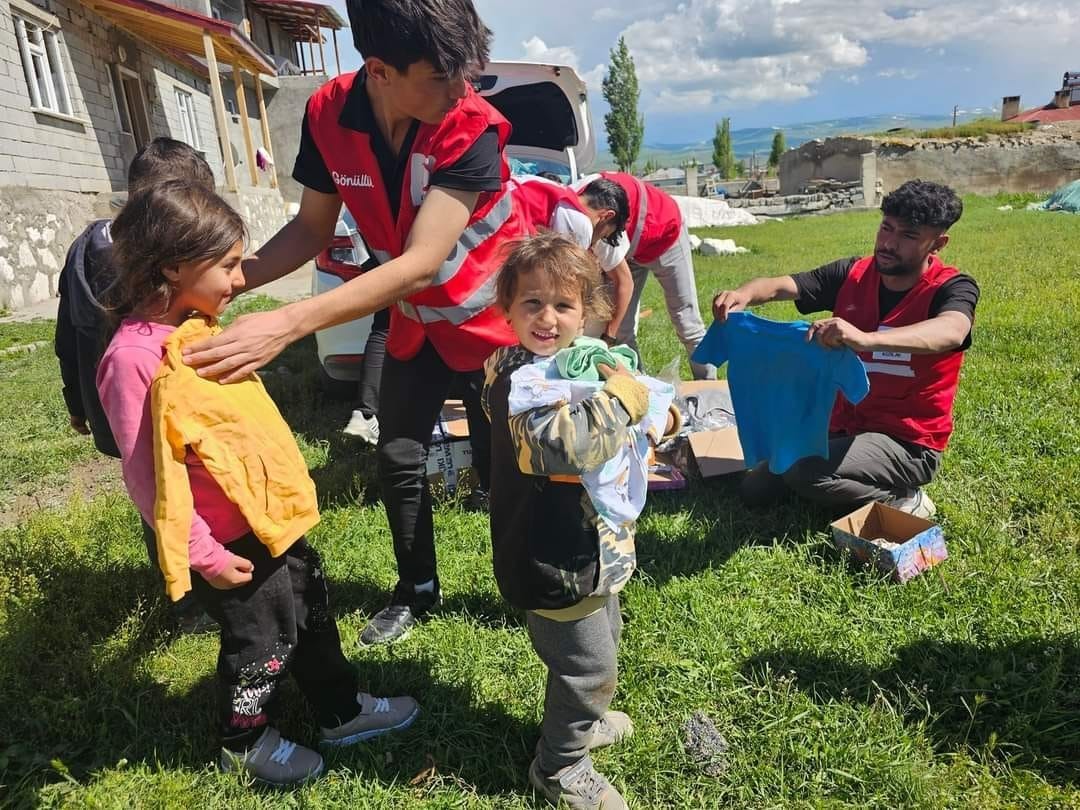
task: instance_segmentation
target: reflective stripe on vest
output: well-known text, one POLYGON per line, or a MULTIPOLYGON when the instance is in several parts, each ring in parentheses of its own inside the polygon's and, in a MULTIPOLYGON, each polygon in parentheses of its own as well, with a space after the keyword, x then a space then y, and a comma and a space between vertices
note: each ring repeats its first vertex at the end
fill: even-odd
MULTIPOLYGON (((497 232, 509 219, 513 211, 513 202, 508 191, 499 200, 483 217, 464 230, 445 261, 441 264, 431 283, 432 287, 442 285, 453 279, 460 270, 470 252, 478 247, 497 232)), ((388 251, 372 248, 370 252, 381 264, 385 264, 393 258, 388 251)))
POLYGON ((432 282, 433 286, 447 283, 456 276, 471 251, 475 249, 492 236, 509 220, 513 210, 513 203, 508 189, 486 215, 464 230, 447 258, 441 265, 432 282))
POLYGON ((429 324, 445 320, 456 326, 460 325, 479 314, 494 304, 496 297, 497 274, 492 274, 480 287, 459 304, 443 307, 434 307, 423 305, 417 306, 405 300, 399 301, 397 305, 400 312, 409 319, 423 324, 429 324))
POLYGON ((633 235, 630 242, 627 258, 632 260, 637 250, 638 246, 643 234, 644 225, 647 214, 647 193, 644 183, 639 179, 633 176, 633 180, 639 193, 639 199, 638 214, 633 235))

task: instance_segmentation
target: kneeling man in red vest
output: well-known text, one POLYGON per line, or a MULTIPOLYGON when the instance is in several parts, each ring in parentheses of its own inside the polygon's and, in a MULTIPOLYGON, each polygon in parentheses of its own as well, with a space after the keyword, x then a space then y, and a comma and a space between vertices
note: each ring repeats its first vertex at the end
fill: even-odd
POLYGON ((849 347, 861 357, 870 382, 870 394, 855 406, 838 397, 830 422, 829 458, 805 457, 782 476, 773 475, 763 464, 749 471, 742 484, 742 496, 749 505, 765 506, 789 489, 810 500, 843 509, 876 500, 927 518, 936 510, 923 488, 934 477, 953 428, 952 412, 964 353, 971 343, 971 330, 980 290, 973 279, 941 261, 937 254, 949 242, 948 230, 962 215, 962 202, 949 187, 914 179, 885 196, 873 255, 837 260, 811 271, 778 277, 754 279, 734 290, 718 293, 713 302, 714 316, 723 321, 728 313, 775 300, 792 300, 803 315, 829 309, 834 316, 813 323, 809 336, 827 347, 849 347))

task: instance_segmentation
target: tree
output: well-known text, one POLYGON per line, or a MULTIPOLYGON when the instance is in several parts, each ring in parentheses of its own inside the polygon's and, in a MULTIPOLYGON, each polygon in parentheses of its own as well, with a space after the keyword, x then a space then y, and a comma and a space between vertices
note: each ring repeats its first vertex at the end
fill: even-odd
POLYGON ((646 176, 662 168, 662 167, 654 158, 649 158, 645 163, 642 169, 642 175, 646 176))
POLYGON ((774 135, 771 150, 768 161, 768 167, 771 169, 777 169, 781 155, 786 149, 785 137, 782 130, 778 130, 774 135))
POLYGON ((637 112, 637 105, 640 94, 634 63, 624 39, 620 36, 617 46, 610 51, 610 66, 602 85, 603 95, 610 108, 604 119, 609 148, 621 171, 630 171, 637 158, 642 144, 644 129, 644 117, 637 112))
POLYGON ((717 124, 713 141, 713 163, 717 168, 719 173, 723 179, 730 179, 735 173, 735 159, 731 137, 730 124, 730 118, 725 117, 717 124))

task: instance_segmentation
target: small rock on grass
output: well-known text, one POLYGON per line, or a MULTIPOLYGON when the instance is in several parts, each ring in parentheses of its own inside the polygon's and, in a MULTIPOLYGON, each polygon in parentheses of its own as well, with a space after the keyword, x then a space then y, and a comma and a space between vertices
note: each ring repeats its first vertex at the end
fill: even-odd
POLYGON ((709 776, 718 777, 724 774, 728 767, 727 754, 729 747, 727 740, 718 730, 713 720, 701 711, 695 711, 682 726, 682 743, 684 750, 693 763, 709 776))

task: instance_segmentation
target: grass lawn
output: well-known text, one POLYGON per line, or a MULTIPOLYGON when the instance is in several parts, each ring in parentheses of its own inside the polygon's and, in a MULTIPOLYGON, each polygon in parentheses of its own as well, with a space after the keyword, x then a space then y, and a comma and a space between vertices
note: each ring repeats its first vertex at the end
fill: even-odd
MULTIPOLYGON (((984 293, 956 407, 957 431, 931 493, 938 504, 952 557, 940 570, 900 588, 849 566, 828 541, 828 514, 791 502, 763 515, 745 512, 729 480, 696 481, 688 492, 653 497, 639 525, 639 570, 625 592, 620 686, 614 704, 635 718, 637 735, 595 760, 635 807, 1080 807, 1080 421, 1080 289, 1075 216, 994 210, 1005 199, 970 199, 944 258, 977 277, 984 293), (730 743, 724 773, 707 777, 682 753, 679 728, 696 709, 709 714, 730 743)), ((535 806, 525 775, 537 735, 544 670, 530 649, 521 616, 501 602, 492 577, 487 518, 444 501, 435 514, 446 606, 435 617, 392 648, 359 651, 356 636, 394 583, 393 557, 370 452, 340 436, 349 405, 324 401, 316 390, 313 344, 306 340, 273 363, 264 378, 301 441, 321 492, 324 519, 311 536, 323 554, 344 642, 370 692, 416 695, 425 711, 412 730, 328 757, 328 775, 314 785, 287 795, 254 792, 214 769, 215 636, 174 637, 167 632, 158 584, 145 559, 137 516, 122 493, 106 490, 87 500, 70 473, 94 459, 88 441, 68 433, 51 351, 0 355, 0 456, 7 500, 60 487, 67 499, 0 531, 0 804, 53 807, 521 808, 535 806)), ((878 218, 872 213, 853 213, 724 230, 751 253, 697 261, 701 301, 754 275, 795 271, 868 250, 878 218)), ((646 364, 655 370, 680 354, 655 283, 649 282, 641 335, 646 364)), ((281 727, 300 742, 315 739, 298 694, 289 687, 281 727)), ((28 343, 49 335, 52 325, 0 326, 0 345, 28 343)), ((769 317, 795 318, 792 304, 763 307, 769 317)))

